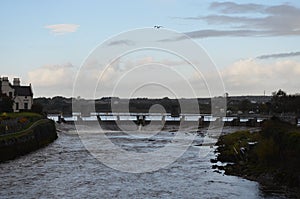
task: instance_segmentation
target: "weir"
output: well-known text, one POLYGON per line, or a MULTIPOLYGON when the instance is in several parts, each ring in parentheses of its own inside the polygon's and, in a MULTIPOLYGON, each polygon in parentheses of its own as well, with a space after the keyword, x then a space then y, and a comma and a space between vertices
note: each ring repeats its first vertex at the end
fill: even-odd
POLYGON ((224 126, 240 126, 259 127, 265 121, 271 118, 271 116, 250 115, 246 116, 230 116, 220 117, 207 114, 181 114, 175 117, 170 114, 166 113, 91 113, 90 116, 83 116, 79 113, 74 113, 72 117, 63 117, 60 115, 48 115, 48 118, 53 120, 57 122, 62 122, 70 124, 77 122, 81 122, 87 124, 95 124, 99 123, 105 126, 114 125, 114 126, 119 124, 123 125, 135 123, 137 126, 146 126, 151 123, 155 123, 163 126, 166 125, 178 125, 178 126, 182 124, 187 125, 191 124, 195 125, 197 123, 199 127, 207 127, 211 122, 220 121, 224 123, 224 126))

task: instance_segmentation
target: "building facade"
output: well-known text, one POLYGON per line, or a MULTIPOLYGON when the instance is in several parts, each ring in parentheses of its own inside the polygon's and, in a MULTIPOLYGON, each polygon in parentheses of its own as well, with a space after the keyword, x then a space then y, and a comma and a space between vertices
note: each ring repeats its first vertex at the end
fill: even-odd
POLYGON ((14 78, 13 80, 13 84, 10 83, 8 77, 4 77, 0 78, 0 89, 1 93, 6 95, 12 99, 14 103, 13 104, 13 111, 16 112, 31 110, 31 109, 33 102, 33 94, 31 86, 31 84, 28 86, 21 86, 20 83, 20 79, 18 78, 14 78))

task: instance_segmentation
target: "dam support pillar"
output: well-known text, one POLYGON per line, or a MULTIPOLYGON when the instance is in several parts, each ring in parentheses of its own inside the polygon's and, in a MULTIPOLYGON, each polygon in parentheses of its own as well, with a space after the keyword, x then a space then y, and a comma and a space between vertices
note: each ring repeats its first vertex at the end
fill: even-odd
POLYGON ((204 125, 204 116, 200 116, 198 120, 198 128, 202 128, 204 125))
POLYGON ((185 115, 182 115, 180 119, 180 123, 181 123, 185 121, 185 115))
POLYGON ((161 123, 163 127, 165 124, 165 115, 163 115, 162 118, 161 123))

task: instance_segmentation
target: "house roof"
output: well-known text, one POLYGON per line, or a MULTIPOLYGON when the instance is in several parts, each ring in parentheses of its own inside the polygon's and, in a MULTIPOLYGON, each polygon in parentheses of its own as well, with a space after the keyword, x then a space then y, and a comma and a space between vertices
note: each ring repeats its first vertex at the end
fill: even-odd
POLYGON ((15 96, 33 96, 33 92, 32 91, 31 86, 13 86, 13 87, 15 91, 15 96))

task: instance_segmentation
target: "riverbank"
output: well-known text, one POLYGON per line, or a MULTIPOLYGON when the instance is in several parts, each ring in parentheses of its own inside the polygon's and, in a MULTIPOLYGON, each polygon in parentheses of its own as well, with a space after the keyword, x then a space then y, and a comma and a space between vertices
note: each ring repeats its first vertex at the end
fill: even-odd
POLYGON ((56 129, 54 121, 47 119, 40 119, 28 125, 28 127, 23 130, 19 131, 15 133, 8 133, 0 135, 0 162, 2 162, 13 159, 19 156, 24 155, 28 153, 43 147, 54 141, 57 137, 56 129))
MULTIPOLYGON (((215 158, 214 149, 209 146, 197 146, 204 141, 201 135, 195 137, 195 141, 182 156, 168 166, 152 172, 138 173, 129 173, 116 170, 103 163, 91 155, 79 137, 75 127, 68 124, 56 124, 58 131, 59 139, 48 146, 27 155, 5 163, 1 165, 0 174, 1 178, 0 189, 0 195, 9 198, 51 198, 55 199, 66 198, 99 198, 100 195, 103 198, 204 198, 224 198, 237 199, 241 198, 254 199, 275 199, 271 196, 267 196, 259 190, 257 183, 233 176, 228 176, 217 173, 211 167, 210 159, 215 158), (210 151, 205 155, 200 155, 199 151, 203 152, 210 151)), ((118 131, 107 131, 106 135, 113 143, 129 152, 141 154, 155 152, 173 141, 174 136, 173 127, 168 131, 164 131, 158 134, 152 135, 143 131, 139 134, 129 134, 118 131)), ((91 131, 90 127, 85 127, 89 133, 87 137, 88 141, 100 147, 99 140, 94 138, 102 136, 103 132, 91 131)), ((110 147, 105 150, 97 150, 105 156, 109 153, 113 152, 114 147, 110 147)), ((192 138, 196 132, 183 131, 185 138, 192 138)), ((172 154, 178 154, 178 147, 172 147, 172 154)), ((231 127, 225 127, 225 130, 230 131, 231 127)), ((239 128, 234 128, 234 131, 239 130, 239 128)))
POLYGON ((300 129, 288 123, 273 118, 269 121, 266 121, 262 126, 262 130, 259 132, 250 133, 249 131, 240 131, 227 135, 221 136, 217 144, 218 147, 216 151, 218 155, 216 160, 228 164, 224 166, 214 166, 220 169, 225 170, 225 174, 238 176, 259 182, 262 188, 267 191, 283 193, 288 197, 296 197, 300 192, 300 129))

